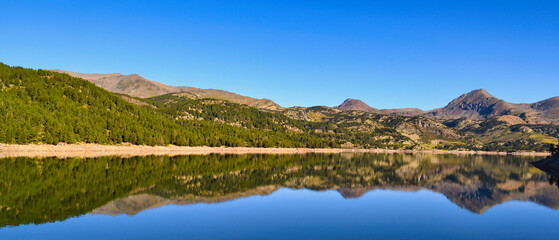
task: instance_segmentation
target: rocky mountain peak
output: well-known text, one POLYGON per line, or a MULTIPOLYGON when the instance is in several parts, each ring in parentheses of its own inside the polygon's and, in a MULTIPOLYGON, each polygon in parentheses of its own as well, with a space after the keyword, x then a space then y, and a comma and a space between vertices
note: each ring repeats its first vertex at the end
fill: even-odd
POLYGON ((354 110, 368 112, 374 112, 378 111, 378 109, 368 106, 367 104, 360 100, 356 99, 348 98, 340 105, 333 107, 337 109, 344 111, 352 111, 354 110))
POLYGON ((449 105, 452 105, 453 103, 458 104, 468 104, 472 103, 475 104, 493 102, 500 100, 488 93, 486 90, 482 89, 477 89, 465 94, 464 94, 452 101, 449 105))
POLYGON ((483 89, 476 89, 453 100, 446 106, 442 108, 433 110, 429 114, 437 118, 450 119, 455 119, 464 117, 477 120, 490 118, 495 116, 509 114, 515 107, 511 104, 495 97, 483 89))

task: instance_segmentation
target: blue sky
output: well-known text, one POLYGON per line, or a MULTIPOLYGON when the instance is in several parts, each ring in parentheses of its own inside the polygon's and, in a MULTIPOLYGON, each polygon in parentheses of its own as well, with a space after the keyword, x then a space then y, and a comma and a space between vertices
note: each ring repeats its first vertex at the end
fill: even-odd
POLYGON ((345 98, 358 98, 377 108, 417 107, 425 110, 444 106, 455 97, 477 88, 484 88, 495 96, 511 102, 533 102, 559 95, 559 1, 311 1, 232 1, 45 1, 3 0, 0 9, 0 62, 10 65, 47 69, 55 68, 87 73, 136 73, 149 79, 171 85, 220 89, 258 98, 269 98, 284 106, 339 105, 345 98))

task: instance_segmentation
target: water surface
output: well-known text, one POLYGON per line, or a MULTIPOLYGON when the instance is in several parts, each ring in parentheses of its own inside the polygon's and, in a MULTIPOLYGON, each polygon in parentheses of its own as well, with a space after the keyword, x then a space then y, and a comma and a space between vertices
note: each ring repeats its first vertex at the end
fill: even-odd
POLYGON ((549 184, 548 175, 528 165, 538 157, 502 156, 472 156, 417 154, 308 154, 304 155, 237 155, 119 157, 104 157, 87 159, 27 158, 0 158, 0 239, 264 239, 306 238, 349 239, 539 239, 559 236, 559 187, 549 184))

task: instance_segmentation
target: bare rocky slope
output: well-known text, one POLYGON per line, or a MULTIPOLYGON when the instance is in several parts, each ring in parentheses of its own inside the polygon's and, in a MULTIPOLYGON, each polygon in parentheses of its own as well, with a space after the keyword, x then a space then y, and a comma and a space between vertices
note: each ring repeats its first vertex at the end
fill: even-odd
POLYGON ((56 69, 52 71, 68 74, 72 76, 82 78, 91 82, 98 86, 111 92, 124 94, 136 97, 145 98, 172 93, 179 93, 196 99, 201 98, 212 98, 230 101, 235 103, 244 104, 262 109, 273 110, 277 110, 281 108, 279 105, 268 99, 257 99, 221 90, 209 89, 203 89, 191 87, 179 87, 166 85, 158 82, 148 80, 136 74, 124 75, 119 73, 101 74, 89 74, 73 72, 56 69))

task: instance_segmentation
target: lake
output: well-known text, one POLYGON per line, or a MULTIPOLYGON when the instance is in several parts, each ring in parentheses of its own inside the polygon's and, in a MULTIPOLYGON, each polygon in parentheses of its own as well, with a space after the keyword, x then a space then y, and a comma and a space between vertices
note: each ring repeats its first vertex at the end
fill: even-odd
POLYGON ((528 163, 542 157, 516 156, 449 155, 417 154, 316 154, 294 155, 214 155, 75 158, 0 158, 0 239, 293 239, 541 239, 559 237, 559 187, 550 183, 548 175, 533 167, 528 163))

